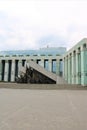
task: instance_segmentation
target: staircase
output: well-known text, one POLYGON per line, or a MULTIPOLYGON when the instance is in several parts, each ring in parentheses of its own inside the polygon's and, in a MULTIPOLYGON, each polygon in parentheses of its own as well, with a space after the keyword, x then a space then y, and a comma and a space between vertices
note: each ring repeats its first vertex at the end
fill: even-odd
POLYGON ((27 63, 26 65, 31 67, 37 71, 48 77, 53 80, 56 81, 56 84, 67 84, 65 80, 61 77, 49 71, 48 71, 44 68, 38 64, 33 61, 29 61, 28 65, 27 63))

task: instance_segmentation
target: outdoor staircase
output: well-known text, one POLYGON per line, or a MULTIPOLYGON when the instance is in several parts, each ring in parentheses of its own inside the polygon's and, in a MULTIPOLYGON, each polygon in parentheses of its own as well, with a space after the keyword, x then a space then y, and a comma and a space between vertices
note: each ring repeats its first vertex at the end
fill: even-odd
POLYGON ((25 64, 29 67, 31 67, 42 74, 48 77, 56 82, 56 84, 67 84, 67 82, 61 77, 51 72, 46 70, 45 68, 38 64, 33 61, 29 61, 29 63, 25 64))

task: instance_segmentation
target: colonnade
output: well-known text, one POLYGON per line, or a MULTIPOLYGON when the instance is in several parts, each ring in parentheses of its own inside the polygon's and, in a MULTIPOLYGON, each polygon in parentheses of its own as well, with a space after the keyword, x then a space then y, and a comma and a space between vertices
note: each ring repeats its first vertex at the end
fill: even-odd
POLYGON ((58 75, 62 76, 63 74, 64 79, 70 84, 76 84, 87 85, 87 38, 84 38, 77 44, 62 56, 20 56, 7 56, 9 57, 4 56, 0 57, 0 81, 13 82, 15 82, 15 77, 19 75, 20 69, 23 66, 27 67, 25 66, 28 65, 29 67, 29 61, 32 60, 43 67, 48 71, 55 73, 58 75))
POLYGON ((0 81, 13 82, 15 82, 15 78, 20 74, 19 71, 20 73, 20 68, 22 67, 26 67, 26 65, 29 66, 29 61, 32 60, 43 67, 47 70, 51 72, 53 72, 57 74, 58 75, 59 75, 61 71, 60 68, 61 68, 60 65, 60 59, 58 57, 54 59, 55 58, 51 58, 51 57, 47 59, 48 58, 41 58, 41 56, 38 60, 38 57, 36 58, 31 59, 33 58, 29 56, 29 58, 27 57, 24 58, 20 57, 22 58, 18 57, 17 58, 15 57, 16 58, 10 57, 4 57, 0 59, 0 81))
POLYGON ((87 85, 87 43, 84 43, 82 44, 72 48, 68 53, 67 51, 67 53, 63 58, 64 66, 63 75, 66 81, 70 84, 76 84, 87 85))

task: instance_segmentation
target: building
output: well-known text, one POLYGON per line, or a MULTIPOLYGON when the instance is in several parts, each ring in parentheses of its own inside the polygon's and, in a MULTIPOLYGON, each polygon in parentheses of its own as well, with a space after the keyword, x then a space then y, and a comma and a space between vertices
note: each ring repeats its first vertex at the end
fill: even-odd
MULTIPOLYGON (((1 52, 0 59, 0 81, 9 82, 15 82, 15 78, 19 75, 20 69, 21 67, 25 67, 31 65, 32 67, 32 68, 36 69, 42 73, 43 73, 50 77, 50 76, 55 79, 55 75, 54 77, 53 72, 57 77, 57 82, 55 83, 59 83, 59 77, 60 77, 70 84, 76 84, 87 85, 87 38, 85 38, 83 39, 68 51, 66 53, 66 48, 48 48, 50 47, 44 48, 39 49, 41 50, 25 51, 5 51, 1 52), (40 68, 40 66, 44 68, 45 69, 40 68), (32 60, 32 64, 31 62, 32 60)), ((65 83, 66 82, 62 82, 63 80, 60 81, 63 83, 65 83)))
POLYGON ((26 67, 26 65, 29 66, 31 65, 32 68, 37 69, 37 71, 38 71, 51 78, 56 79, 56 78, 53 74, 54 72, 57 76, 58 75, 62 76, 62 69, 63 71, 62 66, 62 59, 61 55, 62 55, 66 52, 66 48, 64 47, 60 47, 58 48, 42 48, 39 50, 32 50, 16 51, 2 51, 0 57, 0 81, 9 82, 15 82, 16 76, 17 78, 20 74, 21 68, 26 67), (38 66, 36 65, 37 63, 38 65, 38 66), (45 68, 45 70, 42 69, 45 68), (33 63, 30 62, 32 61, 33 63), (39 67, 39 71, 38 69, 39 67), (49 75, 48 73, 49 71, 49 75), (42 67, 44 68, 41 68, 42 67), (45 71, 46 70, 48 71, 45 71), (53 73, 50 73, 51 72, 53 73))
POLYGON ((87 38, 85 38, 83 39, 72 48, 67 52, 65 52, 67 53, 63 55, 63 61, 64 65, 63 72, 64 79, 70 84, 76 84, 87 85, 87 38))

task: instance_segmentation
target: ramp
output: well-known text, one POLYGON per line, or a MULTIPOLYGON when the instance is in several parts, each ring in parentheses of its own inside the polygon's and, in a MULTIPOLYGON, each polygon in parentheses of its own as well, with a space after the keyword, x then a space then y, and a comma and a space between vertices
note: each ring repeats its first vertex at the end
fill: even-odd
POLYGON ((29 61, 29 63, 26 63, 26 65, 31 67, 42 74, 48 77, 56 82, 56 84, 68 84, 66 82, 62 77, 58 76, 55 74, 49 71, 48 71, 43 67, 33 61, 29 61))

